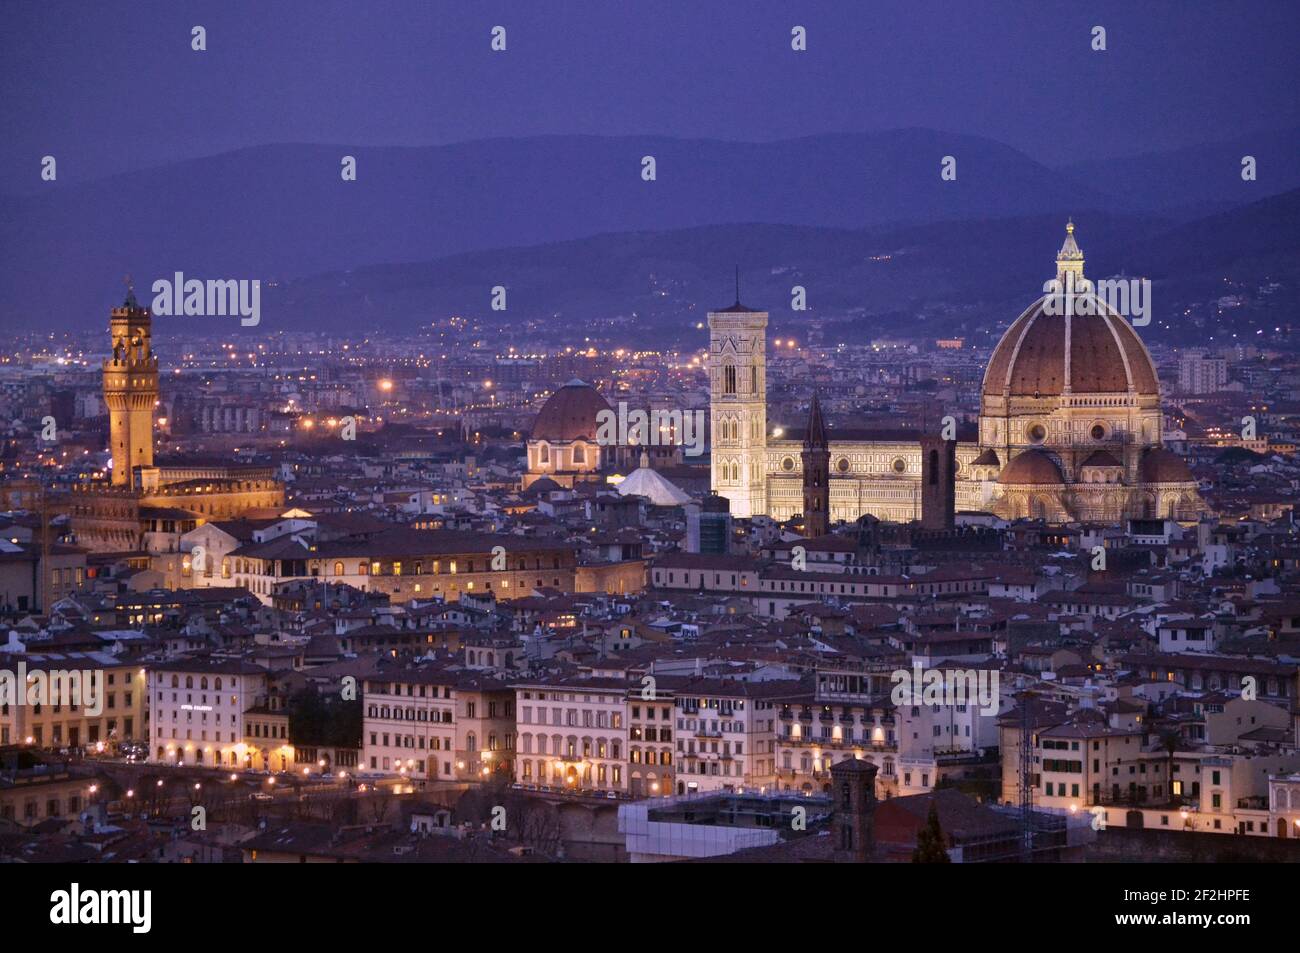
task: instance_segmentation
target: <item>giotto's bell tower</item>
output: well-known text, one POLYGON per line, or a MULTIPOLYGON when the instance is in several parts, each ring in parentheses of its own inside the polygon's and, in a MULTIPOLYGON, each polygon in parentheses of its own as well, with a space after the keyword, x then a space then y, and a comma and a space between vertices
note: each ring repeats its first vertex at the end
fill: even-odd
POLYGON ((709 363, 711 414, 711 487, 715 493, 729 499, 733 516, 744 518, 766 514, 766 373, 765 334, 769 316, 767 312, 755 311, 741 304, 738 296, 734 306, 709 313, 710 344, 709 363))

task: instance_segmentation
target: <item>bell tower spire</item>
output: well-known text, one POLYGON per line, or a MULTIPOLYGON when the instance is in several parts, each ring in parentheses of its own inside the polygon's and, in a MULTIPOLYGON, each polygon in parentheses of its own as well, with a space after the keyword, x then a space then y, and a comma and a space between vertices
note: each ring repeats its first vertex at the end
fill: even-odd
POLYGON ((810 405, 808 426, 801 456, 803 470, 804 534, 808 539, 824 535, 829 531, 829 499, 830 453, 826 424, 818 398, 814 391, 810 405))

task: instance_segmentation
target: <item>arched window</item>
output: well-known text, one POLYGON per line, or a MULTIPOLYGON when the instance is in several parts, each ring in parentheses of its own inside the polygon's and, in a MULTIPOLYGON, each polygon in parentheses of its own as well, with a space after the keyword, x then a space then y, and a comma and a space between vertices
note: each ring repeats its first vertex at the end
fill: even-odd
POLYGON ((736 393, 737 386, 736 381, 736 367, 729 363, 723 366, 723 390, 724 394, 732 395, 736 393))
POLYGON ((549 445, 545 443, 540 443, 538 450, 538 459, 539 463, 546 464, 550 462, 549 445))
POLYGON ((344 565, 342 561, 335 561, 333 570, 334 576, 342 576, 344 573, 344 565))

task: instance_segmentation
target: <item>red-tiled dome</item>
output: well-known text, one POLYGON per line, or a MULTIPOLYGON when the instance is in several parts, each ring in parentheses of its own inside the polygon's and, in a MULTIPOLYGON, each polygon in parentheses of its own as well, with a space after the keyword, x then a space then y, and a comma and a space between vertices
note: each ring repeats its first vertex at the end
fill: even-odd
POLYGON ((1011 325, 994 351, 985 375, 983 393, 987 396, 1058 396, 1065 392, 1067 382, 1071 393, 1127 393, 1131 388, 1141 395, 1159 395, 1157 376, 1151 359, 1134 330, 1122 317, 1109 313, 1072 316, 1068 326, 1064 316, 1045 313, 1043 298, 1034 304, 1011 325), (1070 357, 1068 375, 1065 358, 1068 350, 1070 357))
MULTIPOLYGON (((1003 336, 994 351, 987 368, 982 391, 984 397, 1013 397, 1060 396, 1067 391, 1076 394, 1135 392, 1140 395, 1159 396, 1158 378, 1150 355, 1129 323, 1088 290, 1093 286, 1079 283, 1067 323, 1064 300, 1059 294, 1043 296, 1018 317, 1003 336)), ((1074 241, 1072 224, 1058 259, 1058 283, 1067 278, 1083 283, 1083 257, 1074 241)))
POLYGON ((608 403, 594 387, 579 380, 573 380, 563 386, 548 398, 535 419, 531 435, 532 439, 550 441, 595 440, 598 428, 597 414, 611 409, 608 403))
POLYGON ((1145 453, 1139 465, 1139 479, 1145 483, 1181 483, 1194 482, 1195 478, 1186 464, 1178 455, 1165 448, 1152 448, 1145 453))
POLYGON ((1121 467, 1124 465, 1112 454, 1108 450, 1100 449, 1091 454, 1082 464, 1083 467, 1097 467, 1114 468, 1121 467))
POLYGON ((1059 485, 1064 483, 1060 469, 1051 457, 1042 451, 1030 450, 1021 453, 1012 459, 998 477, 999 484, 1034 485, 1059 485))

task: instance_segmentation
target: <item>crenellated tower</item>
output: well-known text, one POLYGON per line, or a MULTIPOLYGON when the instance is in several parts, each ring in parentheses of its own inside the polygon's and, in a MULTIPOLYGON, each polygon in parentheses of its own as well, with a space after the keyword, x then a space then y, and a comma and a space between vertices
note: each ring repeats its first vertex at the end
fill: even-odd
POLYGON ((129 486, 133 484, 132 473, 136 467, 153 467, 154 457, 153 430, 154 409, 159 396, 158 361, 151 348, 151 314, 137 303, 133 290, 129 289, 123 305, 110 312, 111 356, 103 362, 103 393, 110 417, 110 447, 112 458, 111 484, 129 486))

